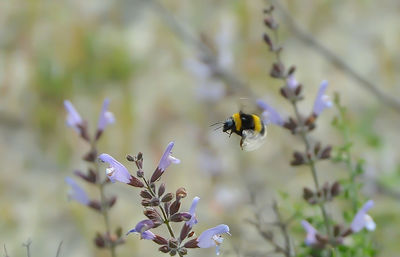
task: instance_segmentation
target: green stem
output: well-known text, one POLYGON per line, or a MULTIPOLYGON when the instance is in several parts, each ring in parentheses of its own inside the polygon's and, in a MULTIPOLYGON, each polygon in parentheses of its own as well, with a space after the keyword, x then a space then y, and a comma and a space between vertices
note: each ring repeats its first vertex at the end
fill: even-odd
MULTIPOLYGON (((306 155, 311 152, 311 145, 306 133, 304 130, 304 126, 303 121, 301 117, 296 103, 292 102, 299 125, 301 129, 300 132, 301 137, 306 147, 306 155)), ((308 165, 309 165, 317 192, 320 191, 320 187, 317 174, 315 163, 313 160, 309 159, 308 165)), ((328 235, 331 236, 331 234, 329 220, 325 207, 324 203, 322 201, 319 205, 323 217, 326 230, 328 235)))
MULTIPOLYGON (((164 209, 160 204, 159 207, 162 213, 164 221, 163 219, 163 221, 166 225, 171 236, 171 237, 175 238, 175 236, 171 226, 170 226, 168 218, 164 209)), ((145 182, 146 186, 150 193, 153 197, 156 197, 156 195, 151 188, 148 182, 144 177, 143 180, 145 182)))

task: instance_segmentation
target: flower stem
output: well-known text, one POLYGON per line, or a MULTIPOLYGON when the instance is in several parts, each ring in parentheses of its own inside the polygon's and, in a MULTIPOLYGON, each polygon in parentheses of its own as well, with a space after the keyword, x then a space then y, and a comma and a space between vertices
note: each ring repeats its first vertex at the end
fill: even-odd
MULTIPOLYGON (((300 133, 302 139, 306 147, 306 155, 311 152, 311 145, 306 133, 304 130, 304 123, 299 112, 296 102, 292 101, 292 105, 293 105, 295 111, 296 117, 299 123, 299 127, 301 128, 300 133)), ((320 187, 317 174, 315 163, 311 158, 308 158, 308 165, 309 165, 317 192, 320 191, 320 187)), ((325 207, 324 203, 322 201, 319 205, 324 221, 326 230, 328 235, 331 236, 331 234, 329 220, 325 207)))
MULTIPOLYGON (((175 238, 175 236, 171 226, 170 226, 168 218, 164 209, 160 204, 159 207, 162 213, 164 221, 163 219, 163 221, 166 225, 171 236, 171 237, 175 238)), ((152 196, 155 197, 156 195, 151 188, 148 182, 144 177, 143 180, 145 183, 147 188, 152 196)))
MULTIPOLYGON (((108 209, 109 209, 106 197, 104 188, 105 184, 100 181, 100 174, 98 162, 94 162, 96 176, 97 178, 97 184, 99 189, 100 195, 101 212, 104 220, 106 231, 108 238, 111 234, 111 228, 109 218, 108 209)), ((116 257, 115 244, 111 241, 109 246, 111 257, 116 257)), ((96 147, 96 142, 92 143, 92 150, 97 148, 96 147)))

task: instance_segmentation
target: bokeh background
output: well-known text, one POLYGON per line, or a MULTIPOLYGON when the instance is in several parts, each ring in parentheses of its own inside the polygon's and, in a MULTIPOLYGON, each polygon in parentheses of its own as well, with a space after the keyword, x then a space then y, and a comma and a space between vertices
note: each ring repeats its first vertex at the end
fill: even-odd
MULTIPOLYGON (((268 127, 268 140, 257 152, 240 151, 238 137, 226 135, 209 127, 214 122, 223 120, 241 108, 255 110, 254 104, 248 97, 247 90, 239 90, 217 78, 210 78, 199 60, 202 56, 200 47, 192 42, 192 38, 199 38, 215 52, 224 68, 240 79, 256 96, 267 100, 284 114, 290 114, 291 109, 278 94, 279 82, 268 78, 269 68, 273 59, 262 40, 264 30, 262 10, 268 5, 265 1, 208 0, 198 1, 159 1, 164 8, 152 1, 7 0, 0 3, 0 243, 6 245, 10 256, 25 256, 25 249, 20 245, 32 238, 31 256, 54 256, 59 242, 63 241, 62 256, 108 256, 108 252, 96 250, 92 239, 96 231, 103 231, 103 220, 99 215, 75 202, 68 202, 64 177, 72 175, 73 170, 87 167, 81 157, 89 148, 65 123, 64 99, 70 99, 89 124, 89 128, 94 131, 103 99, 107 97, 111 100, 110 108, 117 122, 106 129, 99 147, 101 152, 107 152, 126 164, 125 155, 144 152, 146 172, 152 173, 168 141, 175 141, 174 155, 183 162, 169 168, 165 176, 168 190, 174 191, 182 185, 188 190, 188 198, 182 208, 188 208, 193 197, 199 196, 197 233, 221 223, 230 224, 233 235, 223 242, 224 256, 237 256, 234 249, 261 251, 271 249, 244 220, 253 218, 253 212, 262 209, 266 218, 273 217, 269 207, 273 198, 279 199, 287 216, 302 202, 301 191, 303 186, 313 184, 308 170, 290 167, 289 162, 293 149, 303 150, 301 142, 284 130, 274 126, 268 127), (257 191, 257 208, 249 202, 249 188, 257 191), (278 192, 289 193, 284 200, 278 192)), ((282 20, 279 34, 284 46, 284 61, 298 66, 297 79, 304 84, 306 99, 300 108, 307 113, 310 109, 319 84, 324 79, 330 80, 329 95, 338 92, 349 111, 351 134, 355 158, 364 158, 366 171, 364 193, 377 202, 372 214, 378 225, 373 237, 380 251, 379 256, 398 256, 400 232, 399 199, 400 172, 399 145, 400 113, 390 108, 294 36, 282 20), (389 189, 383 193, 376 186, 377 182, 389 189)), ((400 95, 400 65, 399 2, 395 0, 308 1, 280 1, 299 24, 361 74, 392 95, 400 95)), ((116 184, 107 188, 107 193, 118 195, 118 201, 111 214, 111 223, 127 231, 143 218, 137 190, 122 184, 116 184)), ((118 251, 118 256, 161 256, 152 242, 140 240, 133 234, 118 251)), ((326 143, 339 144, 342 139, 330 123, 338 110, 330 109, 318 121, 318 129, 312 135, 326 143)), ((317 166, 322 180, 332 180, 346 176, 344 165, 325 162, 317 166)), ((339 209, 349 207, 346 203, 333 203, 328 209, 340 220, 339 209)), ((213 256, 214 249, 191 250, 191 256, 213 256)), ((296 242, 302 242, 303 232, 295 224, 296 242)), ((85 187, 94 198, 97 191, 85 187)), ((281 20, 278 9, 276 17, 281 20)))

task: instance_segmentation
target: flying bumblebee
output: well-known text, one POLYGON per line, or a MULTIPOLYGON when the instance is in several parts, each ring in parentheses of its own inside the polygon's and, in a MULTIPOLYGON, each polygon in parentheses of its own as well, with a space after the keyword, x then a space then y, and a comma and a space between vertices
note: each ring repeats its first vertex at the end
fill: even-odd
POLYGON ((261 118, 257 115, 253 114, 247 114, 240 111, 239 113, 235 113, 224 122, 220 122, 215 124, 223 124, 217 129, 222 128, 222 131, 227 133, 232 136, 233 132, 241 137, 240 146, 243 150, 248 151, 252 151, 257 149, 263 144, 267 134, 266 127, 264 123, 261 118))

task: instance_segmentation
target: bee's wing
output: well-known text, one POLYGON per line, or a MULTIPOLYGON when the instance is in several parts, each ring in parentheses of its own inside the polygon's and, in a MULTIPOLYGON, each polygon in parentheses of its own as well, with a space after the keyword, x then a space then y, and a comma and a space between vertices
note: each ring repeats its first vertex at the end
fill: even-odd
POLYGON ((265 130, 263 134, 260 133, 253 130, 243 130, 242 133, 241 148, 246 151, 252 151, 258 149, 264 142, 267 134, 266 127, 265 130))

